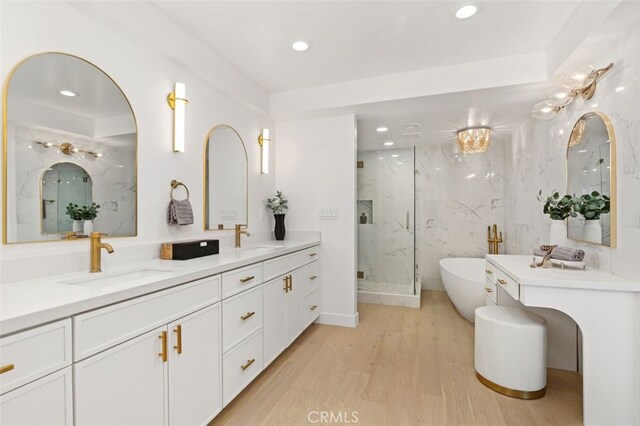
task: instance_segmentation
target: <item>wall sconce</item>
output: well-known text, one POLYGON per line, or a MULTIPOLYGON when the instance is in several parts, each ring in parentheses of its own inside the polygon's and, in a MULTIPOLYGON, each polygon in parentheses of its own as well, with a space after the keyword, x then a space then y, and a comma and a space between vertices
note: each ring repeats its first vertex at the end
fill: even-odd
POLYGON ((269 144, 270 140, 269 129, 262 129, 261 133, 258 137, 258 142, 261 148, 261 174, 269 174, 269 144))
POLYGON ((579 96, 586 100, 590 100, 595 94, 597 83, 607 72, 613 68, 614 64, 611 63, 605 67, 587 73, 579 73, 568 76, 565 80, 565 84, 561 85, 550 93, 549 98, 533 106, 532 115, 535 118, 545 120, 555 117, 559 111, 571 104, 579 96))
POLYGON ((174 91, 167 96, 167 101, 169 105, 174 111, 174 152, 185 152, 185 114, 186 106, 189 102, 186 98, 186 91, 185 84, 177 82, 175 85, 174 91))

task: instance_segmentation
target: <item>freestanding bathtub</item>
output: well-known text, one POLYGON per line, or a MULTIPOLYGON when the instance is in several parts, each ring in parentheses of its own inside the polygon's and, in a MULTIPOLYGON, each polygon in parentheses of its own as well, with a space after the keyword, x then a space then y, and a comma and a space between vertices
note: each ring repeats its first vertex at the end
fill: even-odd
POLYGON ((476 307, 485 306, 486 294, 484 287, 485 281, 485 259, 481 258, 446 258, 440 260, 440 271, 442 280, 447 293, 452 302, 460 314, 473 323, 474 321, 476 307))

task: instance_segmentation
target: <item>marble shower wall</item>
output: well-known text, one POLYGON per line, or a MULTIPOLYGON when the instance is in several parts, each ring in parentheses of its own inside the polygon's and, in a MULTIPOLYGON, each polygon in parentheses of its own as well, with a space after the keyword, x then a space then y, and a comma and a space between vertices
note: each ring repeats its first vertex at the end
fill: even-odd
POLYGON ((551 120, 528 120, 514 133, 512 143, 505 146, 505 210, 507 251, 511 254, 527 254, 537 245, 548 242, 550 221, 542 212, 542 206, 535 198, 541 188, 545 194, 555 189, 566 191, 566 163, 565 158, 567 139, 574 124, 583 114, 591 111, 604 113, 611 119, 617 141, 618 243, 615 249, 570 241, 570 245, 582 248, 587 252, 587 262, 592 266, 624 276, 637 279, 640 274, 640 173, 640 76, 640 28, 636 28, 611 47, 598 66, 603 66, 613 60, 615 67, 599 82, 595 96, 589 102, 579 99, 551 120))
POLYGON ((357 180, 358 214, 358 271, 364 272, 365 280, 370 282, 400 285, 408 290, 414 288, 408 284, 412 284, 414 275, 414 154, 412 148, 388 150, 358 152, 358 161, 364 161, 364 167, 358 169, 357 180), (368 224, 360 224, 360 217, 364 212, 368 220, 368 224))
POLYGON ((495 137, 488 151, 480 154, 466 155, 457 154, 454 140, 416 148, 416 182, 417 250, 419 274, 422 282, 422 289, 444 290, 439 271, 439 259, 451 257, 483 257, 487 252, 487 225, 497 224, 499 229, 503 230, 504 216, 503 202, 504 184, 504 143, 495 137))

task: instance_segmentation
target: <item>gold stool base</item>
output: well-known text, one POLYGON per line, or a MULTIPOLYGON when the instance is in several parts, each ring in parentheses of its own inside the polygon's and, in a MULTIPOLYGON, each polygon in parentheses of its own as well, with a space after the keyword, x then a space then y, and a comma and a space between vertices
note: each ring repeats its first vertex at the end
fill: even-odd
POLYGON ((546 392, 546 386, 540 390, 534 391, 523 391, 511 389, 497 384, 485 378, 476 371, 476 375, 479 381, 484 385, 490 389, 494 391, 507 396, 526 400, 530 400, 542 398, 546 392))

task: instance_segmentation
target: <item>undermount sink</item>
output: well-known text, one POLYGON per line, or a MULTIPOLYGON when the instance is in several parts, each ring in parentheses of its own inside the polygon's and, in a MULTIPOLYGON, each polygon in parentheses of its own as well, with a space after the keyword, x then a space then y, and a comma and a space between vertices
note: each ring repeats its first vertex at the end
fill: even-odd
POLYGON ((138 269, 122 271, 110 273, 97 273, 86 276, 59 281, 58 283, 62 284, 82 286, 99 287, 106 287, 119 284, 136 282, 141 281, 150 281, 161 278, 175 272, 175 270, 154 268, 146 268, 142 269, 138 269))
POLYGON ((282 248, 282 246, 274 245, 260 245, 256 246, 250 246, 242 248, 241 247, 241 251, 246 252, 267 252, 272 251, 276 249, 282 248))

